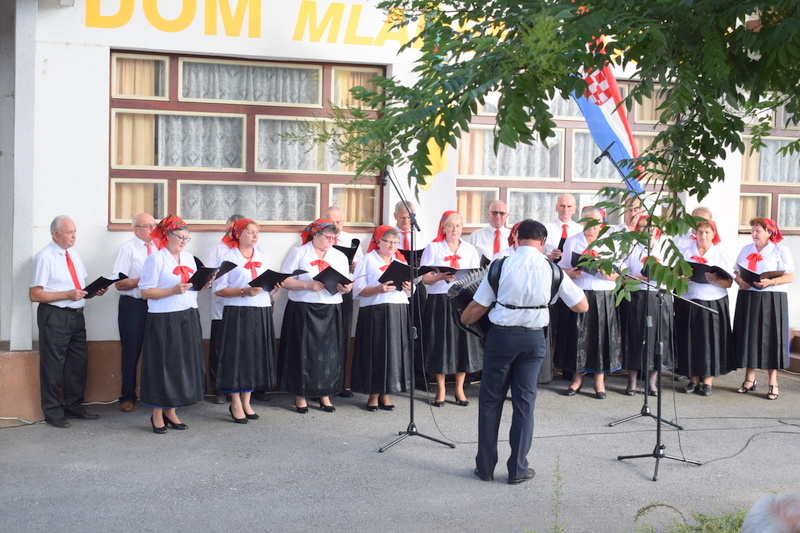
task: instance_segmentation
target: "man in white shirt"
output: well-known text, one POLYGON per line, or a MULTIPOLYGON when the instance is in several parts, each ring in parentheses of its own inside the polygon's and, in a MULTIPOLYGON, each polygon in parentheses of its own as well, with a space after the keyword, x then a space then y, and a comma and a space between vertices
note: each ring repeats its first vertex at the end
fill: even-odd
POLYGON ((119 399, 120 411, 131 412, 136 401, 137 368, 143 346, 145 325, 148 308, 147 302, 143 299, 138 285, 142 266, 147 257, 158 250, 151 240, 150 233, 156 225, 153 215, 142 213, 135 216, 132 221, 134 237, 120 246, 114 258, 113 274, 122 273, 129 277, 114 284, 120 295, 118 306, 118 324, 121 346, 121 395, 119 399))
MULTIPOLYGON (((214 393, 211 403, 222 404, 226 402, 226 394, 216 391, 216 375, 221 347, 222 335, 222 318, 224 307, 224 299, 211 292, 211 328, 209 345, 208 374, 214 393)), ((221 239, 209 249, 203 259, 204 266, 212 268, 220 265, 223 257, 230 249, 221 239)), ((226 222, 226 235, 234 222, 246 218, 242 215, 236 214, 229 217, 226 222)))
POLYGON ((505 226, 509 215, 507 206, 503 201, 496 200, 490 204, 487 214, 489 218, 489 225, 475 231, 464 239, 477 248, 479 252, 489 260, 497 253, 508 246, 508 237, 510 233, 510 229, 505 226))
MULTIPOLYGON (((47 423, 58 428, 70 428, 66 418, 89 420, 98 419, 98 415, 88 413, 82 404, 87 375, 88 355, 84 314, 87 292, 83 290, 87 273, 76 250, 68 251, 75 245, 77 232, 76 225, 69 217, 62 215, 55 218, 50 225, 52 241, 34 256, 29 293, 30 301, 39 303, 37 311, 37 322, 39 329, 40 357, 40 381, 42 409, 47 423), (64 405, 60 395, 62 386, 64 405)), ((107 289, 102 289, 95 294, 102 295, 107 289)))
POLYGON ((544 249, 544 254, 557 265, 562 255, 563 243, 567 238, 583 231, 583 226, 573 220, 573 216, 576 210, 576 198, 571 194, 562 194, 557 199, 555 207, 558 218, 544 225, 547 231, 547 240, 544 249))
MULTIPOLYGON (((344 378, 343 383, 349 383, 349 376, 347 373, 347 361, 350 357, 350 352, 349 348, 350 344, 352 320, 353 316, 353 296, 351 291, 342 295, 342 307, 345 337, 347 341, 348 352, 343 363, 343 374, 344 378)), ((344 223, 342 210, 336 206, 330 206, 324 212, 322 218, 330 220, 339 230, 337 245, 349 248, 352 248, 352 235, 343 230, 344 223)), ((361 245, 359 244, 353 259, 349 266, 350 273, 353 273, 357 264, 364 256, 361 245)), ((353 393, 345 388, 339 394, 339 396, 346 397, 352 397, 353 393)))
MULTIPOLYGON (((473 323, 486 313, 492 303, 497 302, 488 314, 492 324, 485 341, 483 369, 479 400, 478 449, 474 474, 484 481, 491 481, 498 458, 498 437, 503 405, 510 386, 512 393, 513 414, 509 436, 511 454, 507 462, 509 484, 519 484, 532 479, 536 473, 529 466, 527 457, 531 444, 534 426, 534 407, 537 391, 537 378, 547 350, 544 328, 549 324, 549 314, 547 308, 553 296, 554 267, 546 260, 542 252, 546 237, 545 226, 528 218, 519 225, 517 236, 518 248, 516 252, 503 260, 496 291, 490 283, 491 271, 483 280, 477 290, 472 301, 461 316, 462 324, 473 323)), ((563 276, 556 293, 574 312, 587 312, 588 303, 584 293, 567 276, 563 276)))

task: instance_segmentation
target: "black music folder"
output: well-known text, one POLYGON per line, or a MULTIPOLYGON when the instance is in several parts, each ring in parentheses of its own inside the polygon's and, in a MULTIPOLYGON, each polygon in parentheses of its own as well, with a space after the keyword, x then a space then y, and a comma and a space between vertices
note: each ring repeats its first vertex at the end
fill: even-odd
POLYGON ((403 290, 402 284, 406 281, 411 281, 411 276, 410 267, 406 264, 399 261, 392 261, 378 280, 381 284, 391 280, 397 290, 403 290))
POLYGON ((330 294, 335 295, 338 291, 337 284, 347 285, 353 281, 331 266, 327 266, 323 271, 313 277, 313 280, 322 282, 330 294))
MULTIPOLYGON (((411 264, 411 256, 412 250, 399 249, 399 252, 404 256, 406 263, 411 264)), ((424 250, 424 249, 414 250, 415 258, 415 267, 419 267, 421 256, 424 250)))
POLYGON ((263 290, 268 292, 274 289, 275 286, 290 277, 294 277, 308 272, 306 270, 298 269, 295 270, 291 273, 286 273, 276 272, 269 269, 248 283, 253 287, 261 287, 263 290))
POLYGON ((198 269, 189 280, 188 282, 192 284, 189 290, 198 291, 202 290, 214 276, 220 277, 226 274, 238 266, 234 263, 229 261, 223 261, 219 267, 212 268, 203 266, 201 262, 195 258, 198 265, 198 269))
POLYGON ((107 288, 112 284, 118 281, 123 280, 129 277, 123 273, 118 273, 117 278, 110 278, 100 277, 82 289, 88 293, 83 299, 90 299, 97 295, 97 291, 107 288))
POLYGON ((740 265, 739 266, 739 271, 740 277, 754 288, 758 290, 762 290, 755 286, 754 283, 763 281, 779 277, 785 273, 785 271, 774 271, 764 272, 760 274, 754 272, 740 265))
POLYGON ((348 259, 349 264, 353 263, 354 258, 360 244, 360 239, 353 238, 351 242, 351 246, 347 247, 339 245, 333 245, 333 247, 346 255, 348 259))
POLYGON ((584 266, 578 266, 582 261, 581 254, 576 252, 572 252, 571 261, 573 265, 590 275, 595 275, 599 271, 595 268, 592 268, 584 266))
POLYGON ((715 265, 710 265, 693 262, 687 262, 692 269, 692 273, 689 279, 697 283, 708 284, 709 282, 705 277, 706 272, 715 274, 724 279, 733 279, 732 275, 720 267, 715 265))

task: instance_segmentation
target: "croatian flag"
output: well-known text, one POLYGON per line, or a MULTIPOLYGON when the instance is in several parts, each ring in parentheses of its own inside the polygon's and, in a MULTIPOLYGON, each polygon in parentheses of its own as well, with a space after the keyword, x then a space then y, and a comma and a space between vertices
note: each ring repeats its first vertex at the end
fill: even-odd
POLYGON ((633 168, 630 163, 622 164, 622 160, 632 159, 639 155, 625 112, 625 106, 618 107, 622 100, 620 91, 609 65, 600 70, 591 71, 583 77, 588 87, 581 96, 572 95, 584 116, 594 141, 599 148, 604 151, 608 148, 608 153, 618 165, 623 180, 629 189, 639 194, 643 189, 637 178, 627 177, 633 168))

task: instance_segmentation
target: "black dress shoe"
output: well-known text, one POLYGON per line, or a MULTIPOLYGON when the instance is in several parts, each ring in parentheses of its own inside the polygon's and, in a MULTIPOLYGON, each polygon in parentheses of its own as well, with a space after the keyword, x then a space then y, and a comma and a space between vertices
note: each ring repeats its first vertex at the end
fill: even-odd
POLYGON ((393 411, 395 410, 395 406, 392 404, 386 404, 380 403, 379 406, 380 409, 386 411, 393 411))
POLYGON ((319 401, 319 405, 322 410, 329 413, 335 412, 335 406, 331 405, 325 405, 323 404, 321 398, 319 401))
POLYGON ((307 414, 308 412, 308 406, 297 406, 295 402, 295 407, 297 412, 300 414, 307 414))
POLYGON ((379 406, 377 405, 371 405, 367 404, 365 407, 368 412, 376 412, 379 410, 379 406))
POLYGON ((703 384, 698 390, 698 393, 703 396, 711 396, 713 392, 712 386, 707 384, 703 384))
POLYGON ((99 419, 99 415, 93 414, 88 413, 85 409, 71 410, 65 410, 65 417, 85 420, 94 420, 99 419))
POLYGON ((265 402, 267 402, 271 400, 271 396, 267 393, 264 391, 254 391, 251 396, 253 400, 265 402))
POLYGON ((443 401, 430 400, 430 405, 437 407, 441 407, 445 405, 445 402, 443 401))
POLYGON ((469 401, 465 399, 463 400, 461 400, 456 397, 455 396, 455 401, 456 405, 465 407, 469 405, 469 401))
POLYGON ((608 394, 604 391, 595 391, 595 395, 596 399, 606 399, 607 395, 608 394))
POLYGON ((151 416, 150 418, 152 429, 155 434, 166 434, 167 430, 166 423, 162 426, 160 427, 156 427, 153 421, 153 417, 151 416))
POLYGON ((493 475, 488 475, 488 476, 481 474, 478 468, 476 467, 473 472, 475 476, 476 476, 483 481, 493 481, 493 475))
POLYGON ((353 392, 350 391, 345 389, 338 393, 338 396, 341 397, 348 398, 353 397, 353 392))
POLYGON ((212 403, 217 404, 222 404, 226 403, 227 398, 226 394, 222 393, 217 393, 219 394, 215 394, 214 398, 212 399, 212 403))
POLYGON ((166 426, 170 426, 176 430, 184 430, 188 429, 188 425, 181 423, 177 423, 173 421, 165 414, 162 415, 166 428, 166 426))
POLYGON ((245 414, 246 419, 253 420, 257 420, 260 418, 259 415, 254 412, 255 413, 250 414, 246 413, 245 414))
POLYGON ((658 395, 658 390, 648 389, 648 395, 653 397, 657 397, 658 395))
POLYGON ((531 479, 535 476, 535 470, 531 468, 528 468, 524 476, 519 478, 509 478, 507 483, 513 485, 523 483, 531 479))
POLYGON ((246 417, 242 418, 237 418, 233 415, 232 410, 232 406, 229 406, 229 411, 232 418, 235 423, 242 424, 246 424, 248 423, 248 419, 246 417))
POLYGON ((582 386, 579 386, 577 389, 569 388, 564 392, 565 396, 575 396, 581 390, 582 386))
POLYGON ((697 387, 696 383, 690 381, 686 386, 685 389, 685 393, 689 394, 694 393, 697 387))
POLYGON ((57 428, 70 428, 70 423, 64 418, 60 418, 56 419, 45 419, 45 422, 50 425, 57 428))

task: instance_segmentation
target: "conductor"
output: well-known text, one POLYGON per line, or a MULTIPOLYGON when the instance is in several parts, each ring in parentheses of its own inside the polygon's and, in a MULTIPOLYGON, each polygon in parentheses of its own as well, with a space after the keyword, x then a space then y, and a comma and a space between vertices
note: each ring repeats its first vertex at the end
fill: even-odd
POLYGON ((509 484, 518 484, 532 479, 536 472, 528 466, 527 455, 531 446, 534 424, 533 413, 537 390, 537 378, 547 350, 544 329, 549 323, 548 305, 559 297, 575 312, 587 312, 588 304, 585 295, 568 277, 554 281, 555 271, 542 252, 548 232, 541 223, 526 218, 519 226, 517 236, 519 247, 516 252, 503 261, 496 291, 491 284, 492 273, 486 276, 477 290, 472 301, 460 317, 463 324, 471 324, 484 315, 492 304, 497 303, 488 314, 492 325, 486 337, 482 379, 479 398, 478 449, 474 474, 482 480, 491 482, 498 458, 497 443, 502 410, 507 391, 511 386, 513 414, 509 437, 511 454, 507 462, 509 484))

